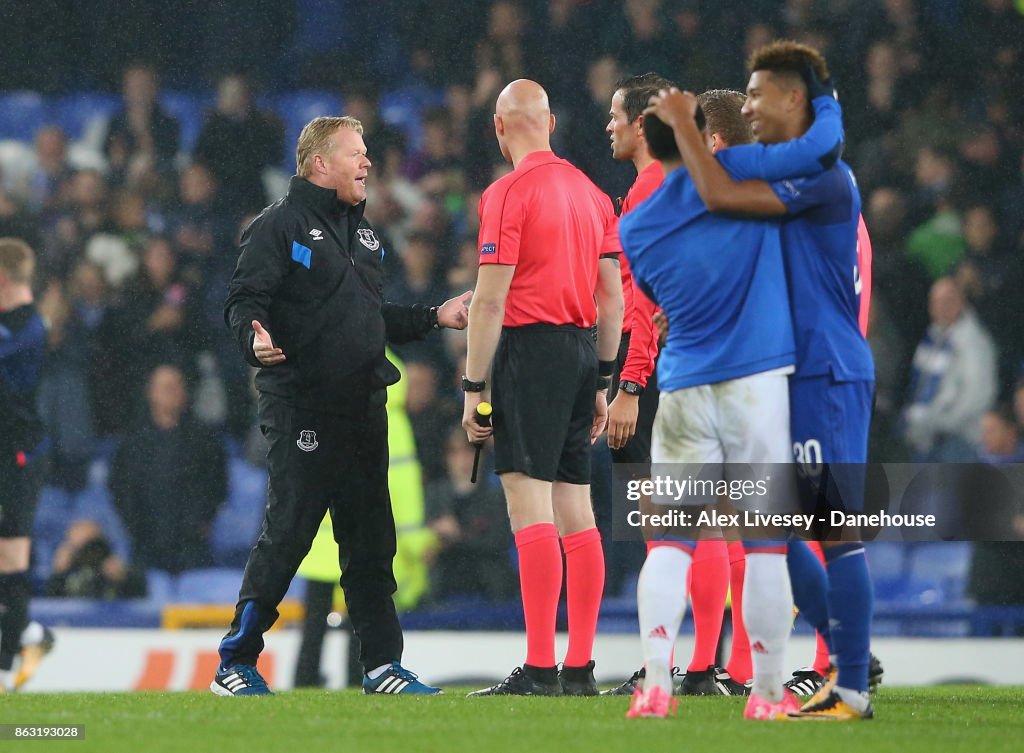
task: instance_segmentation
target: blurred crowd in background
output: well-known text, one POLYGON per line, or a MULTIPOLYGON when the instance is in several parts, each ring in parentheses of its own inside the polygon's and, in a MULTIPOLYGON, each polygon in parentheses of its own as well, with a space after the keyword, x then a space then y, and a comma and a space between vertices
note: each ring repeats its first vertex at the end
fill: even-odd
MULTIPOLYGON (((443 2, 324 0, 175 3, 41 0, 18 8, 0 29, 7 91, 0 94, 0 236, 24 237, 39 255, 38 305, 52 326, 39 404, 52 440, 46 486, 72 496, 97 483, 109 492, 126 544, 107 544, 103 527, 66 523, 35 572, 50 576, 47 591, 68 594, 70 558, 90 541, 96 595, 137 595, 144 569, 179 572, 216 563, 209 542, 233 483, 230 463, 262 464, 250 372, 222 321, 222 305, 242 226, 286 189, 299 128, 315 115, 344 113, 361 119, 372 165, 367 212, 386 248, 387 298, 434 305, 475 285, 480 192, 506 170, 493 137, 493 101, 506 82, 527 76, 547 87, 558 122, 553 145, 614 198, 623 196, 634 178, 633 165, 613 162, 605 124, 617 80, 654 70, 690 89, 745 88, 747 54, 778 36, 797 39, 823 50, 838 84, 845 115, 848 161, 856 171, 874 249, 874 288, 869 338, 877 364, 877 403, 870 450, 874 461, 1024 461, 1024 332, 1020 301, 1024 272, 1024 6, 1011 0, 447 0, 443 2)), ((414 427, 425 490, 425 524, 436 536, 430 599, 474 591, 499 599, 516 592, 502 496, 494 485, 467 486, 469 450, 459 430, 465 333, 446 331, 443 336, 395 349, 408 373, 407 411, 414 427)), ((257 520, 264 490, 250 489, 257 520)))

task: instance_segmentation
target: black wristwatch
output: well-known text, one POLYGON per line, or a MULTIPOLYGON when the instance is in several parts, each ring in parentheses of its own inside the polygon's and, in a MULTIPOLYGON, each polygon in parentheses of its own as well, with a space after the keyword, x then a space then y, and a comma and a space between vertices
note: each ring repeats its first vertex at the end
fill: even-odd
POLYGON ((439 306, 434 306, 429 308, 428 313, 428 321, 432 321, 431 325, 433 329, 441 329, 442 327, 438 321, 438 314, 439 306))
POLYGON ((463 374, 461 387, 464 392, 471 392, 478 393, 483 391, 486 387, 486 381, 474 381, 470 380, 463 374))
POLYGON ((636 382, 627 380, 619 382, 619 389, 630 395, 639 396, 643 394, 645 387, 636 382))

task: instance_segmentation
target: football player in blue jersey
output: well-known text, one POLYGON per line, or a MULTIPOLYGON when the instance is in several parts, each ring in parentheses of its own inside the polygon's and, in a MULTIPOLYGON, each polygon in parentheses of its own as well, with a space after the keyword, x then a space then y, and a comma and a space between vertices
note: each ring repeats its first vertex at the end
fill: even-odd
POLYGON ((27 243, 15 238, 0 238, 0 694, 17 689, 32 675, 40 658, 52 645, 52 635, 48 645, 35 641, 34 646, 43 650, 28 657, 29 602, 31 594, 30 565, 31 537, 37 501, 41 457, 46 448, 44 429, 36 409, 36 395, 46 350, 47 328, 34 302, 32 286, 36 257, 27 243), (14 665, 20 655, 22 663, 16 672, 14 665))
MULTIPOLYGON (((783 179, 756 168, 772 150, 789 148, 814 122, 812 103, 833 98, 826 62, 817 50, 795 42, 779 41, 755 51, 749 62, 750 77, 743 112, 760 144, 728 151, 721 163, 705 154, 701 133, 689 123, 699 103, 693 95, 672 90, 653 100, 651 111, 672 124, 678 145, 700 195, 711 211, 740 216, 782 219, 781 235, 797 351, 796 370, 789 381, 793 458, 815 482, 829 506, 857 512, 863 508, 863 465, 866 461, 874 381, 874 362, 858 323, 860 295, 857 242, 861 200, 853 173, 839 158, 839 149, 824 155, 818 173, 808 177, 803 163, 793 162, 792 172, 783 179), (736 180, 736 167, 757 175, 757 180, 736 180)), ((827 575, 827 615, 835 666, 825 684, 794 716, 805 719, 858 720, 873 717, 868 691, 870 629, 873 595, 864 548, 858 532, 846 529, 837 541, 824 541, 827 575)), ((810 568, 808 578, 818 577, 810 568)))
MULTIPOLYGON (((791 463, 787 374, 794 368, 795 350, 778 226, 775 221, 739 220, 710 214, 694 188, 670 128, 654 117, 648 121, 648 149, 663 166, 666 181, 641 205, 620 220, 620 240, 640 288, 663 309, 671 325, 658 367, 662 396, 655 422, 652 455, 655 470, 665 463, 717 466, 715 482, 731 482, 740 463, 756 466, 791 463)), ((670 655, 686 604, 686 573, 692 561, 694 528, 663 526, 654 537, 638 585, 640 630, 647 675, 631 704, 629 717, 660 717, 670 713, 670 655)), ((787 571, 785 541, 751 542, 744 591, 744 613, 753 651, 754 683, 745 713, 747 718, 774 719, 800 708, 792 694, 783 690, 782 669, 793 604, 787 571)), ((761 149, 756 166, 728 167, 737 180, 789 170, 798 161, 806 175, 820 170, 821 157, 834 152, 841 137, 841 120, 837 103, 819 102, 819 116, 804 138, 772 153, 761 149)), ((721 134, 738 130, 716 119, 740 121, 742 94, 720 90, 702 95, 708 106, 704 145, 721 156, 731 151, 721 134)), ((674 508, 712 503, 718 498, 693 494, 681 499, 654 493, 651 504, 674 508)), ((751 499, 736 501, 740 508, 751 499)))

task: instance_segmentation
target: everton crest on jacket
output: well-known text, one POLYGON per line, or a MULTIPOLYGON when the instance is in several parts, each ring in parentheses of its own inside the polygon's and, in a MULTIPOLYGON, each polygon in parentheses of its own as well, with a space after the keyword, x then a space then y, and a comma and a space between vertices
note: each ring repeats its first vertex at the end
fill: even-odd
POLYGON ((253 352, 253 319, 260 322, 287 358, 282 364, 260 368, 255 381, 259 392, 281 396, 297 407, 338 414, 362 413, 371 395, 398 381, 399 371, 385 358, 385 340, 400 343, 424 336, 436 323, 436 309, 419 305, 407 306, 384 302, 381 264, 385 253, 379 238, 364 216, 365 201, 353 207, 340 203, 333 189, 321 188, 300 177, 293 176, 286 197, 265 209, 242 233, 240 255, 230 284, 225 307, 225 320, 234 333, 248 363, 261 366, 253 352))

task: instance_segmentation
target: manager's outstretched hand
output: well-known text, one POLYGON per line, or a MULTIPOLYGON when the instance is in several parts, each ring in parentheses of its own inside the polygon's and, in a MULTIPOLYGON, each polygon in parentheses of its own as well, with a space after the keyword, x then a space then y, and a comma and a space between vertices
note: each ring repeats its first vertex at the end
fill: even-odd
POLYGON ((286 357, 281 349, 274 346, 270 333, 262 327, 259 321, 253 319, 252 324, 255 335, 253 342, 253 352, 258 361, 264 366, 271 366, 279 364, 285 361, 286 357))
POLYGON ((474 291, 468 291, 460 295, 448 300, 438 308, 438 326, 459 330, 463 330, 467 327, 469 315, 468 308, 468 302, 474 291))

